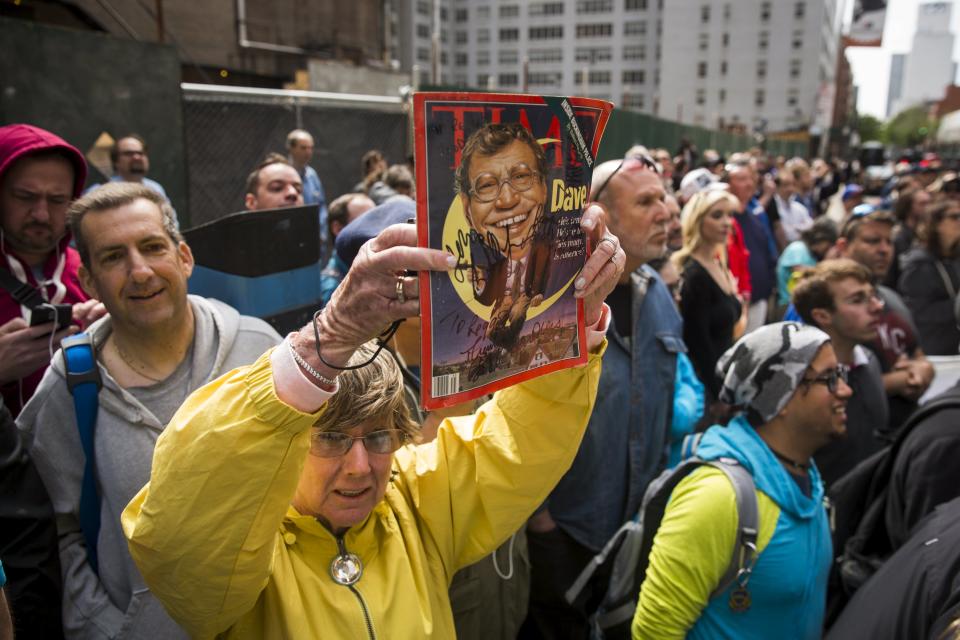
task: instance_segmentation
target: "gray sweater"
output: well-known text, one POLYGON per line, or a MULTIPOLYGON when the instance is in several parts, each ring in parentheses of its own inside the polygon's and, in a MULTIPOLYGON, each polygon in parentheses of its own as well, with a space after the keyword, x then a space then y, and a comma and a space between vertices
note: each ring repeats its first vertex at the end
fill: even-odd
MULTIPOLYGON (((187 637, 150 593, 129 554, 119 519, 124 507, 149 480, 154 447, 164 425, 130 393, 119 386, 104 367, 100 365, 102 381, 95 438, 96 473, 101 500, 101 525, 98 544, 99 576, 90 568, 78 517, 84 462, 72 398, 65 383, 62 351, 57 353, 36 392, 16 421, 49 493, 57 519, 63 580, 63 627, 67 638, 87 638, 162 639, 187 637)), ((190 392, 236 367, 251 363, 281 338, 266 322, 242 315, 222 302, 190 295, 189 299, 195 318, 192 370, 189 375, 190 392)), ((89 330, 97 347, 101 346, 113 330, 109 316, 93 324, 89 330)))

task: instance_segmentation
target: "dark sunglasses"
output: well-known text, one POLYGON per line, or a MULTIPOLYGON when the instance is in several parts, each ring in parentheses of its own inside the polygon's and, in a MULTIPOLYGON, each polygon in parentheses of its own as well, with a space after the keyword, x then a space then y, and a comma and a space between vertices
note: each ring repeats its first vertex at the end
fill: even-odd
POLYGON ((660 171, 658 166, 650 156, 641 154, 639 155, 633 155, 622 160, 615 170, 610 174, 595 193, 592 199, 595 202, 599 200, 600 196, 613 178, 623 169, 630 170, 636 168, 640 168, 652 170, 659 175, 660 171))
POLYGON ((844 384, 848 382, 849 368, 843 365, 838 365, 837 367, 829 370, 813 378, 804 378, 801 382, 806 385, 815 384, 821 384, 825 385, 831 394, 836 395, 838 390, 839 380, 843 380, 844 384))
POLYGON ((344 455, 352 448, 354 441, 361 440, 368 453, 383 454, 393 453, 406 443, 408 437, 401 429, 385 429, 371 432, 362 436, 351 436, 342 432, 334 431, 319 432, 312 434, 310 452, 314 456, 330 458, 344 455))

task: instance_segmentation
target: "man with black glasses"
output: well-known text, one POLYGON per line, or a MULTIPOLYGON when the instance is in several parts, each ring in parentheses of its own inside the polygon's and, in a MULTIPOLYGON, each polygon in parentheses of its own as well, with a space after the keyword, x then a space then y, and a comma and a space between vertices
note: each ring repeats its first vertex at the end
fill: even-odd
POLYGON ((557 234, 556 224, 544 212, 547 196, 547 158, 533 134, 519 123, 487 125, 471 135, 464 146, 461 164, 456 171, 456 184, 463 210, 472 230, 470 241, 474 268, 471 273, 474 296, 480 304, 493 306, 485 336, 497 346, 508 349, 514 345, 521 332, 529 307, 542 304, 549 276, 551 257, 557 234))
POLYGON ((827 487, 886 444, 884 432, 888 423, 888 408, 881 367, 875 355, 863 345, 876 339, 883 303, 876 290, 871 271, 860 263, 847 259, 821 261, 794 289, 793 302, 803 321, 819 328, 829 335, 839 362, 849 368, 849 384, 854 394, 847 407, 846 437, 821 449, 816 456, 817 465, 827 487))

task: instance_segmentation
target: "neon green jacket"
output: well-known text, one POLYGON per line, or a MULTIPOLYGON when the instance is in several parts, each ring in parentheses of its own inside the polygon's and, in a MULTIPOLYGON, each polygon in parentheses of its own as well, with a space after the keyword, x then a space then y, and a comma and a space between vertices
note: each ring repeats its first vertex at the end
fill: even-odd
POLYGON ((268 352, 250 367, 240 368, 201 389, 188 399, 157 442, 151 480, 123 512, 122 522, 132 554, 147 583, 175 619, 195 637, 206 638, 222 633, 229 638, 453 638, 455 634, 447 591, 451 577, 460 568, 488 554, 521 525, 570 466, 592 411, 600 372, 600 355, 591 355, 587 366, 551 374, 500 392, 474 415, 445 421, 434 443, 398 450, 393 463, 399 474, 370 516, 344 536, 347 550, 360 556, 365 571, 354 589, 333 583, 328 565, 337 554, 336 538, 313 518, 302 516, 289 506, 309 447, 309 429, 322 411, 306 415, 281 402, 274 391, 268 352))

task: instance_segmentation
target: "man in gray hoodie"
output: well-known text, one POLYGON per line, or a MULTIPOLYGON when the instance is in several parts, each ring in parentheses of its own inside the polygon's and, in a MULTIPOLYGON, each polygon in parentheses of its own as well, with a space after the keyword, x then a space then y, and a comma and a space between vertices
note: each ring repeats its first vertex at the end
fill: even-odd
POLYGON ((187 295, 187 280, 193 268, 193 256, 177 230, 169 203, 146 186, 113 182, 74 202, 67 216, 82 262, 78 275, 85 290, 103 302, 110 314, 90 327, 102 382, 95 436, 95 473, 101 510, 95 562, 90 559, 79 517, 84 459, 73 402, 66 383, 62 352, 56 354, 34 397, 19 416, 18 425, 51 496, 57 519, 63 577, 63 625, 66 638, 174 638, 187 637, 150 593, 130 557, 120 526, 120 511, 149 480, 155 441, 182 402, 192 391, 237 366, 249 364, 281 339, 264 321, 244 316, 222 302, 187 295))

